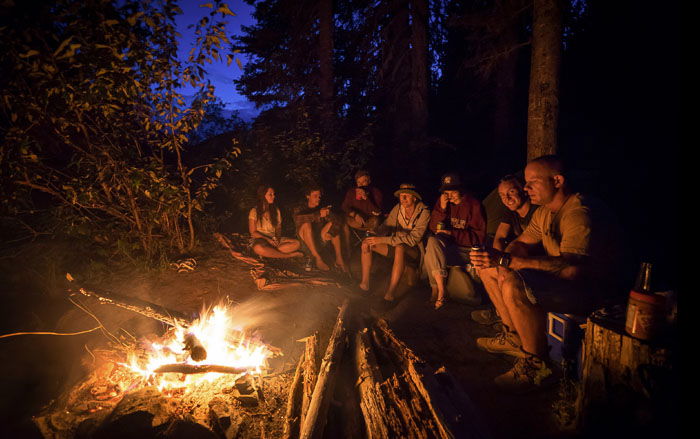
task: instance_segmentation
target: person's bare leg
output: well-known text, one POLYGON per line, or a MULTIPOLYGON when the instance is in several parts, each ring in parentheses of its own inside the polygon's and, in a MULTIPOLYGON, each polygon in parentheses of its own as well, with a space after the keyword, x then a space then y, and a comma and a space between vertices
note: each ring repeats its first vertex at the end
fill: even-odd
POLYGON ((329 269, 328 265, 324 262, 319 253, 316 247, 314 238, 313 237, 313 231, 310 223, 304 223, 299 227, 298 234, 306 244, 315 260, 318 268, 323 271, 328 271, 329 269))
POLYGON ((440 271, 437 270, 433 273, 437 295, 435 304, 435 308, 438 309, 442 307, 446 299, 445 290, 445 278, 441 275, 440 271))
POLYGON ((359 288, 365 291, 369 291, 369 284, 372 261, 372 251, 371 247, 363 242, 361 248, 361 281, 359 285, 359 288))
POLYGON ((501 316, 502 324, 512 331, 515 330, 513 323, 507 308, 503 301, 501 289, 499 282, 499 274, 497 266, 490 268, 482 269, 478 270, 479 276, 490 299, 494 305, 499 316, 501 316))
POLYGON ((297 251, 300 247, 301 244, 297 239, 283 238, 278 248, 279 251, 286 254, 295 254, 291 257, 296 257, 303 256, 303 253, 297 251))
POLYGON ((526 294, 525 287, 521 279, 511 270, 503 274, 502 289, 504 303, 507 308, 515 329, 520 337, 522 344, 522 349, 528 353, 544 358, 547 356, 546 321, 544 313, 540 306, 531 303, 526 294))
POLYGON ((291 258, 295 257, 304 256, 300 252, 284 253, 273 247, 257 244, 252 249, 255 253, 261 256, 269 258, 276 258, 280 259, 285 258, 291 258))
POLYGON ((394 292, 399 283, 405 267, 405 248, 402 244, 395 247, 394 258, 389 285, 385 294, 384 299, 388 301, 392 301, 395 299, 394 292))
POLYGON ((323 241, 330 241, 334 249, 335 255, 335 264, 344 272, 348 271, 344 261, 342 250, 341 240, 340 233, 335 236, 331 236, 329 233, 330 228, 333 226, 333 222, 328 222, 322 229, 321 234, 323 241))

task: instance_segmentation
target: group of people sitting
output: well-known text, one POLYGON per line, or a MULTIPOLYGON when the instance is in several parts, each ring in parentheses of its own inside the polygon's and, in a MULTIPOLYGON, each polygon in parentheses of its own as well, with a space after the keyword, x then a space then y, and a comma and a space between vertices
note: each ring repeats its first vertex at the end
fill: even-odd
POLYGON ((330 241, 334 251, 336 269, 349 274, 345 248, 353 233, 361 243, 361 277, 357 288, 369 292, 374 253, 394 260, 384 299, 392 302, 402 276, 406 273, 409 285, 415 282, 415 274, 422 273, 430 282, 432 307, 441 309, 447 301, 446 284, 449 267, 470 265, 473 280, 482 284, 493 305, 493 310, 472 312, 473 319, 484 324, 499 320, 502 330, 497 336, 476 339, 477 347, 488 352, 510 355, 518 359, 510 370, 495 378, 496 385, 518 391, 536 387, 552 373, 548 365, 548 349, 546 337, 546 312, 586 314, 600 306, 613 287, 619 260, 615 224, 608 210, 598 202, 572 190, 563 161, 558 156, 548 155, 530 161, 524 171, 524 183, 515 176, 505 176, 498 185, 498 194, 508 213, 500 222, 492 239, 487 237, 485 209, 481 202, 467 192, 455 173, 442 176, 438 199, 430 211, 414 184, 404 183, 393 193, 399 202, 385 215, 382 209, 382 192, 372 185, 369 173, 360 170, 355 176, 356 187, 349 189, 338 213, 321 203, 322 191, 317 187, 307 187, 304 202, 292 210, 298 239, 281 237, 281 214, 275 203, 274 188, 263 187, 258 191, 258 205, 249 212, 249 226, 253 251, 262 257, 279 258, 301 257, 306 253, 320 271, 331 269, 321 255, 321 247, 330 241))

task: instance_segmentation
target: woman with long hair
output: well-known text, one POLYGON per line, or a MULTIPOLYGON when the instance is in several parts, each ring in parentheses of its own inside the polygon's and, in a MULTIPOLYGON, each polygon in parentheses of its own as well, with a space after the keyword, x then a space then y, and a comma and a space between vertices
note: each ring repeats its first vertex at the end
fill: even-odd
POLYGON ((251 237, 251 247, 254 252, 262 257, 275 258, 284 258, 301 257, 304 255, 299 251, 300 243, 298 240, 281 236, 282 228, 282 222, 281 213, 275 202, 275 189, 268 185, 263 185, 258 188, 256 206, 251 209, 248 216, 249 222, 249 230, 251 237))

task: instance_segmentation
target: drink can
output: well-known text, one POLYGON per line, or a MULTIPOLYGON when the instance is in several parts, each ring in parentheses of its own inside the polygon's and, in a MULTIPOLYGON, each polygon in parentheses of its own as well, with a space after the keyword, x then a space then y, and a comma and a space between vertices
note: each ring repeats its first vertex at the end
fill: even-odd
POLYGON ((441 222, 438 222, 436 226, 436 230, 445 230, 446 228, 446 224, 444 222, 440 221, 441 222))
POLYGON ((471 248, 472 251, 484 251, 485 249, 486 248, 482 245, 472 245, 471 248))

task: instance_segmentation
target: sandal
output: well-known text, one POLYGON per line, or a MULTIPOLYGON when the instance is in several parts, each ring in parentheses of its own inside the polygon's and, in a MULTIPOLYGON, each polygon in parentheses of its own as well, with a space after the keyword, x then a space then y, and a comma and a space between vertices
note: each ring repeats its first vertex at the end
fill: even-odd
POLYGON ((447 300, 444 298, 440 299, 438 299, 435 301, 434 308, 435 310, 439 310, 441 308, 446 304, 447 300))

